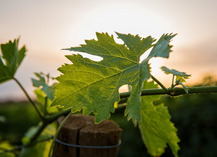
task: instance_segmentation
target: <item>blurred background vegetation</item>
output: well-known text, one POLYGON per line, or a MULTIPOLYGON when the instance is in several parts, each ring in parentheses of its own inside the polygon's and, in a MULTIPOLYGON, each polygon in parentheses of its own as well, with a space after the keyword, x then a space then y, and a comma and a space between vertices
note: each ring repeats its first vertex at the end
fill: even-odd
MULTIPOLYGON (((156 105, 163 103, 167 106, 171 115, 173 121, 178 130, 178 135, 181 140, 180 145, 181 149, 179 152, 180 157, 190 157, 194 156, 201 157, 212 157, 217 156, 217 94, 200 94, 196 95, 186 95, 175 97, 166 96, 162 96, 161 99, 153 103, 156 105)), ((31 105, 26 102, 20 102, 18 103, 10 102, 0 104, 0 143, 3 141, 9 141, 13 145, 21 144, 21 139, 30 126, 35 126, 39 122, 39 118, 37 114, 31 105)), ((119 157, 141 157, 145 156, 149 157, 140 135, 139 129, 133 125, 131 121, 129 123, 123 115, 125 109, 119 109, 112 115, 112 119, 118 123, 123 130, 122 137, 122 144, 119 153, 119 157)), ((203 83, 195 85, 198 86, 211 86, 209 85, 215 86, 217 85, 217 81, 210 76, 204 77, 203 83)), ((168 157, 172 156, 170 149, 166 149, 164 156, 168 157)))

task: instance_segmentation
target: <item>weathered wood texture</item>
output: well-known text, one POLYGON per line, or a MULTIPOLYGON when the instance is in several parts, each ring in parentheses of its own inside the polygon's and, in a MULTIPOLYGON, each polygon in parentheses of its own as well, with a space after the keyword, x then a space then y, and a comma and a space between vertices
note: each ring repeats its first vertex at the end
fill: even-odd
MULTIPOLYGON (((94 116, 73 115, 66 121, 59 133, 57 137, 60 141, 71 144, 79 145, 92 146, 108 146, 115 145, 119 143, 122 130, 119 127, 116 123, 110 120, 105 120, 103 121, 99 124, 94 124, 94 116)), ((55 142, 53 154, 53 157, 115 157, 117 156, 119 147, 113 148, 77 148, 69 146, 66 146, 59 143, 55 142)), ((58 120, 58 124, 60 124, 64 118, 65 117, 60 117, 58 120)))

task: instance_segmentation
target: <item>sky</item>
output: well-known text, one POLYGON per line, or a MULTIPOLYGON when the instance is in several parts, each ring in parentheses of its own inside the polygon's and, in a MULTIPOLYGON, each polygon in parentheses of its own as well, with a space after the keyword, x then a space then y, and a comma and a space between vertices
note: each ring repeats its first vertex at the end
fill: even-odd
MULTIPOLYGON (((34 97, 31 80, 34 76, 34 72, 39 72, 50 73, 54 78, 61 74, 56 69, 65 63, 69 63, 64 55, 72 54, 72 52, 61 50, 63 48, 67 48, 83 44, 85 39, 91 39, 96 38, 95 32, 107 32, 114 35, 116 39, 115 31, 122 33, 138 34, 142 37, 146 37, 150 35, 158 40, 163 33, 178 33, 171 43, 173 45, 172 52, 169 59, 151 59, 152 74, 169 87, 171 80, 171 76, 165 76, 159 67, 164 66, 185 72, 192 75, 188 82, 189 84, 193 84, 202 80, 203 76, 210 74, 217 77, 217 43, 217 0, 181 0, 151 0, 75 0, 39 0, 35 1, 23 0, 0 0, 0 43, 5 43, 9 40, 20 37, 20 47, 25 44, 28 50, 25 58, 18 70, 15 76, 23 85, 26 90, 34 97)), ((24 95, 15 82, 9 81, 0 85, 0 101, 16 99, 23 99, 24 95)), ((121 42, 117 38, 116 42, 121 42)))

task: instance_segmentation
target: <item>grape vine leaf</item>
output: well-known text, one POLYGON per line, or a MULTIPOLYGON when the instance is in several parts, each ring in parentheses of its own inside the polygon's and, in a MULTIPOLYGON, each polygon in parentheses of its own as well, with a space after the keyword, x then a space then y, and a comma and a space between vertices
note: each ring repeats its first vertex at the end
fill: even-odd
POLYGON ((25 56, 27 50, 26 50, 25 46, 19 49, 18 47, 19 41, 19 37, 18 39, 14 39, 14 41, 9 41, 9 42, 5 44, 1 44, 1 48, 2 56, 0 54, 0 83, 2 83, 11 79, 13 79, 14 75, 15 75, 16 71, 20 65, 22 61, 25 56))
POLYGON ((186 79, 190 79, 188 78, 192 75, 188 74, 184 73, 186 72, 181 72, 174 69, 170 69, 165 66, 163 66, 161 67, 162 71, 164 71, 165 74, 172 74, 176 76, 176 80, 179 80, 181 82, 185 82, 186 79))
POLYGON ((62 107, 60 106, 55 106, 51 107, 52 101, 52 100, 47 97, 47 95, 40 89, 38 88, 34 90, 34 92, 36 96, 36 102, 40 105, 39 108, 42 112, 50 114, 58 113, 56 112, 62 111, 62 107))
POLYGON ((54 99, 54 95, 53 97, 55 91, 54 89, 55 83, 54 83, 51 85, 48 84, 49 81, 50 83, 50 79, 49 74, 46 75, 42 73, 35 73, 35 75, 37 78, 38 79, 33 78, 31 79, 32 81, 33 86, 37 88, 34 91, 34 92, 36 96, 36 102, 40 105, 39 107, 42 112, 51 114, 55 113, 62 110, 60 106, 55 106, 51 107, 52 100, 54 99))
POLYGON ((184 73, 186 72, 181 72, 174 69, 170 69, 164 66, 162 68, 161 66, 162 72, 163 70, 165 74, 173 74, 173 76, 175 76, 176 81, 176 85, 181 85, 187 94, 189 93, 189 88, 182 83, 183 81, 184 83, 187 78, 188 80, 191 75, 184 73))
MULTIPOLYGON (((164 154, 164 149, 169 145, 175 157, 177 157, 179 148, 178 143, 180 141, 176 133, 177 131, 170 119, 171 118, 167 108, 162 104, 155 106, 152 101, 158 100, 161 96, 142 96, 141 101, 142 102, 141 107, 141 121, 139 122, 139 126, 142 137, 145 144, 149 153, 153 156, 160 156, 163 152, 164 154)), ((158 86, 152 81, 150 82, 144 81, 143 89, 153 88, 157 88, 158 86)))
POLYGON ((131 119, 135 122, 140 120, 140 107, 141 103, 140 96, 143 81, 150 77, 150 73, 149 60, 153 57, 161 57, 168 58, 169 54, 171 51, 169 41, 176 35, 172 34, 165 34, 154 44, 155 40, 150 36, 142 38, 136 35, 116 33, 119 38, 124 41, 124 44, 120 44, 116 43, 112 35, 111 36, 106 33, 96 33, 97 39, 99 40, 85 40, 86 44, 83 44, 78 47, 73 47, 66 50, 82 52, 102 57, 104 59, 98 62, 85 58, 78 54, 69 55, 65 56, 74 64, 66 64, 57 69, 63 74, 56 78, 59 82, 55 87, 55 98, 51 106, 59 105, 64 106, 65 109, 71 108, 72 113, 83 109, 83 114, 89 114, 93 112, 95 115, 95 122, 99 123, 101 121, 110 117, 110 112, 115 112, 114 103, 120 100, 118 91, 121 86, 127 84, 132 86, 132 90, 129 99, 128 98, 125 114, 129 115, 127 119, 131 119), (152 47, 153 47, 148 57, 140 63, 140 56, 146 52, 146 51, 152 47))
POLYGON ((49 86, 45 78, 42 73, 35 73, 35 75, 38 79, 33 78, 31 79, 32 81, 33 86, 41 89, 51 101, 52 100, 54 99, 54 95, 53 97, 55 91, 53 85, 49 86))

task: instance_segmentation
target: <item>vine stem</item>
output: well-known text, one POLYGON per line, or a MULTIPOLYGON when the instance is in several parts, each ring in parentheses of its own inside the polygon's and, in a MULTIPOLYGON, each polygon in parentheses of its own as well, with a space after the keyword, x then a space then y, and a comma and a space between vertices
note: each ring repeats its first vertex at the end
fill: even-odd
POLYGON ((168 89, 157 79, 152 75, 151 74, 151 78, 163 89, 166 93, 169 93, 168 89))
POLYGON ((54 137, 53 138, 50 148, 48 157, 52 157, 52 152, 55 141, 59 132, 63 126, 64 124, 70 116, 71 116, 72 112, 69 112, 69 113, 61 123, 58 128, 56 132, 54 137))
MULTIPOLYGON (((168 94, 165 90, 157 88, 151 89, 143 89, 141 92, 141 96, 152 95, 166 95, 175 96, 187 94, 183 88, 177 87, 176 87, 171 90, 171 88, 169 88, 167 89, 169 93, 168 94)), ((188 90, 189 88, 189 92, 188 94, 206 94, 217 93, 217 86, 211 86, 209 87, 205 86, 202 86, 198 87, 189 87, 188 90)), ((130 96, 130 92, 126 92, 124 93, 120 93, 120 95, 121 101, 120 99, 119 103, 121 102, 122 103, 126 102, 127 98, 130 96)))
MULTIPOLYGON (((167 95, 176 96, 180 95, 187 94, 184 89, 182 88, 176 87, 172 89, 170 88, 169 88, 166 90, 157 88, 153 89, 143 89, 141 92, 141 96, 152 95, 167 95)), ((43 123, 31 140, 30 144, 34 143, 34 142, 47 125, 51 123, 61 116, 65 115, 69 115, 67 116, 68 118, 70 114, 71 116, 71 109, 67 109, 69 110, 65 110, 46 117, 43 117, 43 123)), ((206 94, 217 93, 217 86, 205 87, 207 86, 201 86, 199 87, 189 87, 189 92, 188 94, 206 94)), ((126 92, 124 93, 120 93, 120 97, 121 99, 119 102, 119 104, 123 104, 123 103, 127 102, 129 95, 130 97, 130 92, 126 92)), ((25 90, 19 82, 19 81, 14 78, 14 79, 18 84, 24 92, 29 100, 29 101, 34 103, 29 96, 25 90)), ((61 126, 65 123, 62 123, 57 132, 61 129, 61 126)), ((68 119, 64 119, 65 122, 68 119)), ((54 138, 56 138, 57 134, 56 134, 54 138)), ((125 105, 121 106, 124 107, 125 107, 125 105)), ((17 147, 16 149, 18 149, 17 147)), ((51 149, 50 151, 52 151, 51 149)))
MULTIPOLYGON (((141 92, 141 96, 152 95, 167 95, 176 96, 180 95, 187 94, 184 89, 182 88, 176 87, 171 90, 171 88, 167 88, 168 92, 165 91, 165 90, 157 88, 153 89, 143 89, 141 92)), ((44 119, 43 124, 41 127, 33 137, 31 140, 31 142, 32 142, 36 139, 47 125, 51 123, 60 117, 64 115, 68 115, 71 111, 71 109, 69 109, 59 112, 56 113, 52 115, 50 115, 44 119)), ((217 86, 211 87, 206 87, 202 86, 200 87, 189 87, 189 92, 188 94, 204 94, 217 93, 217 86)), ((123 92, 125 93, 120 93, 120 97, 121 99, 118 104, 122 104, 127 102, 129 95, 130 97, 130 92, 123 92)), ((122 107, 125 107, 125 105, 122 105, 122 107)))
POLYGON ((28 99, 29 101, 33 106, 41 119, 42 120, 44 120, 44 117, 39 110, 34 102, 30 97, 27 92, 19 81, 15 78, 12 79, 17 83, 24 93, 28 99))
POLYGON ((35 134, 33 135, 31 139, 31 143, 33 143, 38 137, 44 129, 47 126, 51 123, 53 122, 60 117, 68 114, 71 112, 71 109, 67 109, 69 110, 66 110, 59 112, 56 113, 47 117, 45 117, 45 118, 42 123, 42 124, 35 134))

